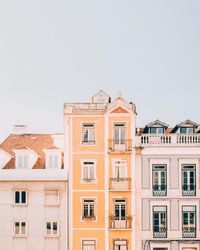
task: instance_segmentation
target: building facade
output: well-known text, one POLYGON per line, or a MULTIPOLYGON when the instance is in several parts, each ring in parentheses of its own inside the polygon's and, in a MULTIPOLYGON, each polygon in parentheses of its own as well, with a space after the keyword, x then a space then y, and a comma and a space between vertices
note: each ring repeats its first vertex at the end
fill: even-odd
POLYGON ((199 125, 189 120, 180 123, 173 128, 168 128, 168 125, 158 120, 149 124, 144 128, 137 130, 136 176, 136 190, 138 190, 136 199, 137 213, 137 221, 138 229, 136 238, 137 242, 136 249, 151 250, 199 250, 200 248, 200 151, 200 142, 199 125))
POLYGON ((200 125, 190 120, 182 122, 171 128, 165 123, 157 120, 148 124, 143 128, 136 128, 136 108, 134 104, 125 100, 120 92, 113 101, 102 89, 86 103, 64 103, 64 134, 29 134, 24 126, 16 126, 14 131, 0 146, 0 250, 52 250, 182 250, 200 250, 200 125))
POLYGON ((28 134, 22 127, 18 127, 14 133, 9 136, 5 140, 0 146, 0 238, 0 250, 33 250, 37 249, 42 250, 62 250, 67 249, 67 198, 66 193, 67 189, 66 172, 63 163, 63 135, 28 134))
POLYGON ((89 249, 93 250, 112 249, 116 250, 129 249, 135 249, 134 232, 134 185, 133 178, 134 174, 135 150, 133 146, 135 142, 135 119, 136 113, 134 104, 127 102, 119 93, 117 97, 113 102, 105 92, 101 91, 92 97, 91 103, 66 103, 64 107, 65 151, 65 158, 69 173, 69 237, 70 249, 85 250, 89 249))

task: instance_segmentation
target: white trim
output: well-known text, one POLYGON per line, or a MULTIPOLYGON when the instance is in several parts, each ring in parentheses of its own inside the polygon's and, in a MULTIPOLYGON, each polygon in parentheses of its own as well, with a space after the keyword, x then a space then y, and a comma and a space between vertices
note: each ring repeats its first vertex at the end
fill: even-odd
POLYGON ((54 220, 56 221, 50 220, 46 220, 45 223, 45 237, 48 238, 58 238, 60 235, 60 226, 58 222, 59 221, 54 220), (57 234, 53 234, 53 223, 57 223, 57 234), (51 232, 49 235, 47 232, 47 223, 50 223, 51 225, 51 232))
POLYGON ((25 237, 26 238, 28 236, 27 233, 28 230, 27 229, 28 225, 26 220, 17 220, 17 219, 13 221, 13 235, 11 236, 16 237, 25 237), (20 224, 19 229, 20 233, 19 234, 15 234, 15 223, 16 223, 19 222, 20 224), (25 234, 21 234, 21 228, 22 230, 21 225, 24 221, 25 225, 25 234))
POLYGON ((80 147, 87 146, 93 146, 91 147, 97 146, 97 135, 96 137, 97 132, 96 130, 97 124, 96 126, 97 122, 96 121, 92 121, 86 120, 85 121, 81 121, 80 125, 81 123, 80 134, 81 132, 80 145, 79 145, 80 147), (87 143, 83 143, 83 138, 84 140, 83 135, 83 125, 85 124, 94 124, 94 142, 93 144, 87 143))
POLYGON ((81 161, 81 174, 80 183, 83 184, 97 184, 97 177, 96 173, 97 161, 96 159, 92 159, 86 158, 88 159, 83 159, 79 160, 81 161), (89 179, 88 182, 85 178, 84 180, 84 169, 85 165, 84 162, 93 162, 94 174, 94 179, 89 179))
POLYGON ((25 189, 21 188, 14 188, 12 189, 13 195, 13 204, 11 205, 16 206, 21 206, 19 207, 23 206, 27 206, 28 204, 28 191, 25 187, 25 189), (19 197, 20 202, 19 203, 15 203, 15 194, 16 192, 20 192, 19 197), (22 192, 25 192, 26 194, 26 202, 24 203, 21 202, 21 198, 22 192))
POLYGON ((99 249, 97 247, 97 238, 80 238, 80 249, 83 250, 83 243, 82 245, 83 241, 95 241, 95 250, 99 249))
POLYGON ((81 209, 81 213, 80 220, 81 222, 85 222, 85 219, 83 219, 83 200, 89 199, 94 200, 94 219, 90 221, 92 222, 96 222, 98 221, 97 217, 98 219, 97 213, 98 215, 97 204, 97 197, 91 196, 82 196, 80 197, 81 207, 80 205, 81 209))

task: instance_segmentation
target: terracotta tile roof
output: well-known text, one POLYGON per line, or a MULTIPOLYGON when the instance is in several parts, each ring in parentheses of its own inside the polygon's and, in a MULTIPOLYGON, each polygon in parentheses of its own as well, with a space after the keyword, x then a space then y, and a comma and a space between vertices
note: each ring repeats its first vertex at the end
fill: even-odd
MULTIPOLYGON (((13 156, 13 158, 5 165, 4 169, 14 169, 15 167, 15 154, 12 150, 19 149, 27 149, 27 148, 32 150, 40 156, 33 167, 35 169, 41 169, 45 168, 45 154, 44 149, 51 148, 57 148, 54 144, 54 142, 51 134, 10 134, 0 145, 0 149, 1 149, 13 156)), ((62 167, 63 169, 63 161, 64 161, 62 158, 62 167)), ((62 157, 64 159, 63 155, 62 153, 62 157)))

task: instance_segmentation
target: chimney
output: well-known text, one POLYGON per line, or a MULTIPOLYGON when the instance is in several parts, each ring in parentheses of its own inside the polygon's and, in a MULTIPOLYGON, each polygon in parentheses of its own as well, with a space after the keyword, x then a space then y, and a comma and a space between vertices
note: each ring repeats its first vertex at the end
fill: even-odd
POLYGON ((19 134, 17 135, 23 134, 27 134, 28 132, 27 126, 25 125, 14 125, 13 130, 13 134, 19 134))

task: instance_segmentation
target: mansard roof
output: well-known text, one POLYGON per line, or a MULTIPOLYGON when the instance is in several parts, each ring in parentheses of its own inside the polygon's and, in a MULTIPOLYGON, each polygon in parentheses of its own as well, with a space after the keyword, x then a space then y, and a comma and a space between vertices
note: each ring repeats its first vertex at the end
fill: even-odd
POLYGON ((165 123, 160 121, 160 119, 159 121, 158 119, 146 125, 145 127, 163 127, 167 128, 169 125, 165 123))
POLYGON ((11 169, 15 168, 15 150, 21 150, 19 149, 26 150, 31 150, 37 154, 38 158, 34 166, 32 167, 35 169, 41 169, 45 168, 45 154, 44 149, 46 149, 50 147, 55 147, 53 138, 51 134, 10 134, 0 145, 0 149, 4 150, 4 151, 14 157, 10 159, 10 161, 5 165, 4 169, 11 169))

